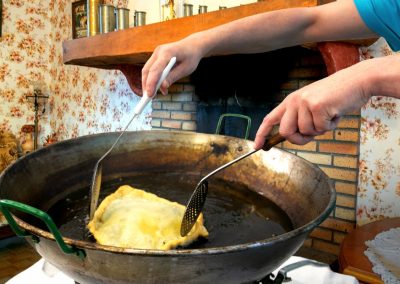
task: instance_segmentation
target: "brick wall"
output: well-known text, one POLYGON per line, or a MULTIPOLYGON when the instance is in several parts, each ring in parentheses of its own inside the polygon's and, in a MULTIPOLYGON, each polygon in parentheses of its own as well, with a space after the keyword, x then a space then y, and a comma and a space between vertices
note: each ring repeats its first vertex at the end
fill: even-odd
MULTIPOLYGON (((360 117, 359 113, 351 113, 343 118, 336 129, 318 137, 313 141, 303 146, 294 145, 288 142, 282 143, 279 147, 289 151, 315 164, 331 178, 334 183, 337 193, 336 207, 330 217, 311 233, 303 246, 310 247, 325 252, 338 255, 340 244, 345 236, 355 227, 356 193, 358 172, 359 138, 360 117)), ((170 88, 167 96, 157 96, 153 103, 152 125, 153 129, 164 129, 192 131, 196 131, 196 111, 198 100, 194 92, 194 88, 188 77, 176 83, 170 88)), ((295 90, 326 76, 325 65, 319 52, 314 51, 298 59, 293 69, 289 72, 287 80, 281 86, 281 91, 273 96, 277 104, 288 94, 295 90)))

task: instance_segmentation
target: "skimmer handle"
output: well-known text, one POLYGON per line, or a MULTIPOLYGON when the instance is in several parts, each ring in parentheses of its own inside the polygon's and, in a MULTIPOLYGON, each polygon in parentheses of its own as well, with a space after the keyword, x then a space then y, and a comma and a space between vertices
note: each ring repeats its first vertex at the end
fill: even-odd
POLYGON ((168 64, 163 71, 160 78, 157 83, 155 90, 155 92, 152 97, 149 97, 146 91, 144 91, 142 98, 136 106, 134 110, 134 115, 140 115, 149 102, 154 98, 163 81, 165 80, 173 66, 175 65, 176 61, 176 57, 172 57, 169 62, 168 64))

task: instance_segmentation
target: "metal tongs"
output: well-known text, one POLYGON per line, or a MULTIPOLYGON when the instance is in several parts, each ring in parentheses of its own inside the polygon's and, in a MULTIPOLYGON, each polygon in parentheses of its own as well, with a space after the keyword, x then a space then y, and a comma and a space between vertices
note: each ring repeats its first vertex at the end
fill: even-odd
MULTIPOLYGON (((255 153, 260 150, 253 150, 223 165, 210 173, 200 180, 190 198, 183 216, 180 231, 182 237, 187 235, 195 224, 198 217, 202 211, 206 198, 208 191, 208 179, 212 176, 224 169, 249 156, 255 153)), ((272 147, 285 140, 285 138, 278 133, 266 140, 262 149, 266 151, 270 150, 272 147)))
POLYGON ((101 163, 106 157, 113 149, 119 141, 129 126, 135 118, 139 117, 143 110, 146 106, 155 96, 163 81, 165 80, 173 66, 175 65, 176 61, 176 57, 173 57, 169 62, 163 71, 159 80, 157 83, 153 97, 149 97, 145 91, 141 99, 135 108, 133 112, 133 116, 107 152, 99 159, 95 165, 92 179, 91 188, 91 197, 90 206, 89 221, 93 219, 94 214, 97 208, 100 191, 102 176, 102 165, 101 163))

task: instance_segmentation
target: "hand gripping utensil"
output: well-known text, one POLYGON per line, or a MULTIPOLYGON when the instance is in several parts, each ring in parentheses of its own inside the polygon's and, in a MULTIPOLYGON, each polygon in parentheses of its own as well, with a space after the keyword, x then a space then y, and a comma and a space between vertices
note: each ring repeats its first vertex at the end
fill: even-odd
POLYGON ((176 57, 173 57, 169 62, 163 71, 159 80, 157 83, 155 91, 153 96, 149 97, 145 91, 141 99, 135 108, 133 112, 133 116, 107 152, 99 159, 95 165, 92 179, 91 188, 91 195, 89 219, 91 221, 97 208, 100 191, 102 175, 102 165, 101 163, 106 157, 113 149, 116 145, 129 126, 135 118, 139 117, 143 110, 146 106, 155 96, 162 83, 165 79, 176 62, 176 57))
MULTIPOLYGON (((206 198, 208 191, 208 179, 212 176, 224 169, 249 156, 257 152, 259 150, 253 150, 227 163, 216 169, 210 173, 200 180, 190 198, 183 216, 180 231, 182 237, 187 235, 195 224, 198 217, 202 211, 206 198)), ((272 147, 285 140, 285 138, 278 133, 266 140, 262 149, 266 151, 270 150, 272 147)))

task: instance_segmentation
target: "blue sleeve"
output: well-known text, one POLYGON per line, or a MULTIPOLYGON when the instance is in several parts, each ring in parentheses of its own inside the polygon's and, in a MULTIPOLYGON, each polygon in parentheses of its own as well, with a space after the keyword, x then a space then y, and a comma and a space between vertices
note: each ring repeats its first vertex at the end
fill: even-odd
POLYGON ((365 23, 368 27, 370 29, 381 36, 385 38, 388 43, 393 50, 396 51, 400 50, 400 0, 353 0, 361 17, 365 23))

